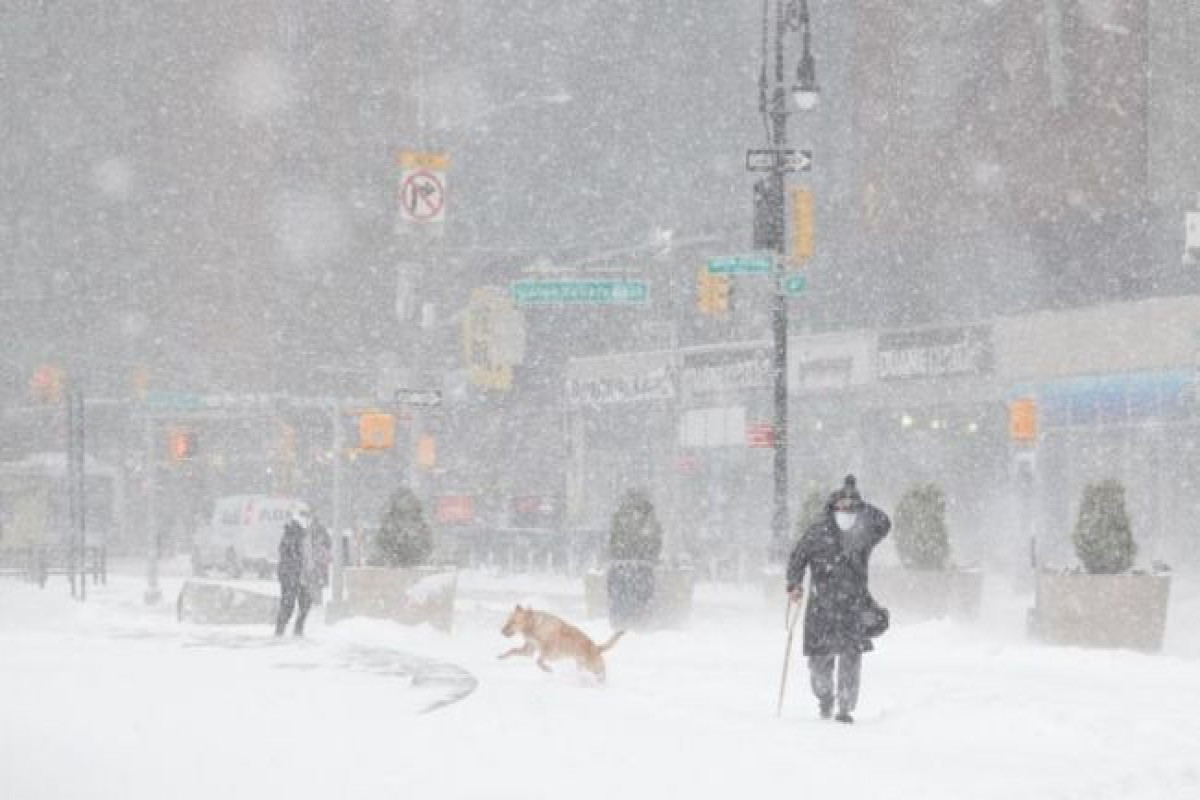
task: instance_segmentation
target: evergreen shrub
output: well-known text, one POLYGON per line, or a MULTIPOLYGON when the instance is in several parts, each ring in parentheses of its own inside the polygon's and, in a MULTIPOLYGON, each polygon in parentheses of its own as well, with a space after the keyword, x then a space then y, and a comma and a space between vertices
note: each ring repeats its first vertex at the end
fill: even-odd
POLYGON ((428 564, 433 552, 434 544, 432 531, 425 519, 421 502, 417 496, 410 488, 401 486, 389 498, 376 536, 371 560, 374 565, 392 567, 410 567, 428 564))
POLYGON ((944 570, 947 566, 950 554, 949 536, 945 519, 945 495, 941 488, 933 483, 922 483, 910 487, 900 499, 895 512, 895 544, 902 564, 905 568, 923 570, 944 570))
POLYGON ((1133 564, 1136 548, 1125 504, 1125 490, 1120 481, 1110 479, 1087 484, 1084 489, 1072 539, 1077 555, 1087 571, 1092 574, 1113 574, 1127 571, 1133 564))

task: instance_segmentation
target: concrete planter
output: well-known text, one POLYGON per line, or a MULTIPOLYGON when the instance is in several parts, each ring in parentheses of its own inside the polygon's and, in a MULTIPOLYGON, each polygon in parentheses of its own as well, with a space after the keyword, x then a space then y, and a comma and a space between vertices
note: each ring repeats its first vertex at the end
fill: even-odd
POLYGON ((918 570, 895 566, 872 566, 869 583, 872 594, 878 603, 888 608, 895 623, 918 622, 947 617, 962 621, 969 621, 978 618, 982 599, 983 573, 974 569, 918 570))
POLYGON ((1047 643, 1104 648, 1123 648, 1149 652, 1161 650, 1166 620, 1171 577, 1164 575, 1138 574, 1096 575, 1081 573, 1039 572, 1036 577, 1035 606, 1029 613, 1029 631, 1032 636, 1047 643))
POLYGON ((585 615, 590 618, 608 617, 608 603, 606 581, 606 572, 595 569, 584 572, 585 615))
MULTIPOLYGON (((695 571, 689 567, 671 568, 659 566, 654 569, 654 592, 644 628, 648 629, 681 628, 686 626, 690 619, 693 606, 695 579, 695 571)), ((609 613, 607 586, 607 571, 591 570, 584 574, 585 611, 588 618, 607 617, 609 613)))
POLYGON ((389 568, 383 567, 358 567, 344 569, 346 599, 342 608, 337 609, 336 617, 360 616, 387 619, 407 625, 429 624, 448 633, 452 628, 457 577, 455 568, 435 567, 389 568))
POLYGON ((177 602, 177 616, 180 621, 201 624, 228 624, 243 625, 258 624, 274 626, 279 612, 279 597, 232 586, 198 581, 186 581, 182 587, 177 602))

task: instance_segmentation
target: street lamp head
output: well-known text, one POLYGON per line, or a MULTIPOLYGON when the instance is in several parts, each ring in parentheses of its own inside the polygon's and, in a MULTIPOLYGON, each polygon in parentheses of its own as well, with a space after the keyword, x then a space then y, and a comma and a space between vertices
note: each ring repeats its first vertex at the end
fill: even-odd
POLYGON ((804 87, 800 85, 793 86, 793 96, 798 109, 805 112, 814 110, 818 106, 820 99, 820 91, 815 87, 804 87))
POLYGON ((815 74, 815 65, 813 57, 806 47, 797 68, 796 84, 792 88, 792 93, 798 108, 802 111, 810 111, 816 108, 820 99, 820 91, 816 83, 815 74))

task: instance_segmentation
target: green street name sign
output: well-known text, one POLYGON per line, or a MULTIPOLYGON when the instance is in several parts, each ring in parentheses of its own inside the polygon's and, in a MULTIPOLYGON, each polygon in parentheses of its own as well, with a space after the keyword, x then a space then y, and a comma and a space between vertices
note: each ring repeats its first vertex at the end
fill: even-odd
POLYGON ((806 276, 795 273, 789 273, 782 276, 781 281, 781 287, 786 294, 793 296, 802 294, 805 290, 807 285, 806 276))
POLYGON ((148 408, 158 411, 175 411, 180 412, 201 410, 205 404, 203 396, 195 393, 164 390, 151 390, 146 393, 145 402, 148 408))
POLYGON ((772 260, 770 256, 744 255, 709 259, 708 268, 710 274, 761 274, 770 272, 772 268, 772 260))
POLYGON ((635 305, 647 303, 648 289, 646 281, 616 280, 525 280, 512 283, 511 290, 514 303, 523 306, 558 305, 635 305))

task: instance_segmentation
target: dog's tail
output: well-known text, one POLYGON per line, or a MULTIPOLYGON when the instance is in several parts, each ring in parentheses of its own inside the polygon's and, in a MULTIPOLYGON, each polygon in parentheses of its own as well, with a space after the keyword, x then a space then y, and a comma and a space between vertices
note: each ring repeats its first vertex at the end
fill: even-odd
POLYGON ((624 634, 625 630, 619 630, 614 633, 605 643, 599 646, 598 650, 602 653, 612 648, 624 634))

